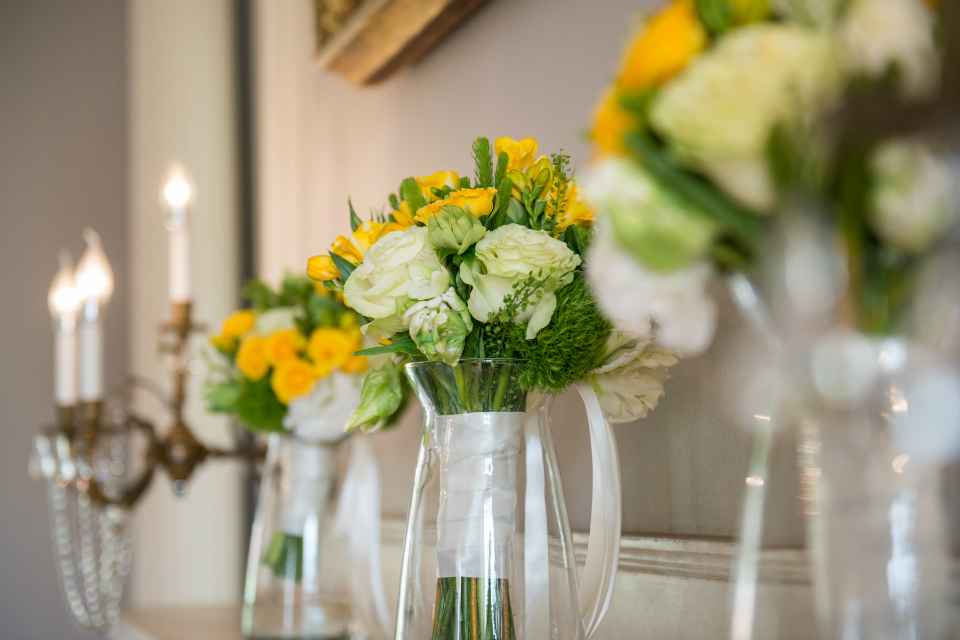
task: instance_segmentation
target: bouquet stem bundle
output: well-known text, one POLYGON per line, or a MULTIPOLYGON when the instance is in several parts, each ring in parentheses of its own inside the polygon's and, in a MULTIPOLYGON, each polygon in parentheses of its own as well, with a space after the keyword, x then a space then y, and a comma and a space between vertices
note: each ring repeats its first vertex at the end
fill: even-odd
POLYGON ((516 640, 516 636, 508 580, 462 577, 451 577, 438 579, 432 640, 516 640))

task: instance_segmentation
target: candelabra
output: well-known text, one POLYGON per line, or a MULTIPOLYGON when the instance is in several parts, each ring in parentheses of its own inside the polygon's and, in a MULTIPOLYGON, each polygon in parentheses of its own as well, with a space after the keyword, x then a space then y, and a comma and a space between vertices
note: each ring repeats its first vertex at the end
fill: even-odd
POLYGON ((193 322, 189 280, 189 238, 186 209, 190 191, 187 181, 174 177, 166 184, 165 194, 171 208, 171 320, 160 327, 159 352, 168 359, 174 383, 169 398, 148 380, 133 376, 123 383, 109 402, 103 402, 101 313, 113 291, 113 275, 96 233, 89 229, 84 232, 88 247, 74 274, 68 253, 61 253, 61 267, 51 286, 49 301, 55 332, 57 424, 38 434, 30 464, 32 476, 45 479, 49 501, 54 554, 66 604, 80 627, 104 634, 118 618, 120 600, 131 560, 130 514, 160 467, 167 472, 177 495, 185 493, 189 479, 198 465, 211 458, 238 457, 253 460, 264 455, 261 448, 243 445, 230 451, 202 444, 184 419, 190 335, 204 328, 193 322), (139 388, 159 398, 173 420, 163 436, 151 421, 138 416, 130 409, 132 394, 139 388))

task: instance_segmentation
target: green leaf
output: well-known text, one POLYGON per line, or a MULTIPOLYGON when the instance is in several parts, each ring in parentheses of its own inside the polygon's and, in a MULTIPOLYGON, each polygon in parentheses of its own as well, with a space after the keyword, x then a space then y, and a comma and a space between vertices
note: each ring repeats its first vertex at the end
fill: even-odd
POLYGON ((751 253, 760 243, 764 229, 764 224, 757 216, 734 204, 707 181, 672 164, 665 154, 647 134, 632 132, 627 135, 626 144, 637 156, 647 170, 665 186, 692 205, 692 210, 701 212, 720 224, 727 233, 738 240, 751 253))
POLYGON ((508 166, 508 156, 506 152, 501 152, 498 156, 497 166, 496 168, 494 180, 494 185, 499 189, 504 179, 508 166))
POLYGON ((341 275, 341 280, 345 283, 355 269, 355 267, 351 262, 332 252, 329 254, 341 275))
POLYGON ((389 354, 394 353, 402 353, 410 355, 423 357, 423 355, 409 335, 400 338, 387 345, 383 345, 358 351, 354 355, 368 356, 389 354))
POLYGON ((695 5, 697 15, 700 21, 712 34, 717 35, 721 34, 733 27, 735 19, 733 8, 728 0, 696 0, 695 5))
POLYGON ((277 305, 277 296, 268 285, 261 280, 257 279, 252 279, 244 285, 241 293, 241 297, 251 302, 254 308, 261 311, 272 308, 277 305))
POLYGON ((491 214, 486 222, 486 227, 489 231, 495 229, 503 225, 506 218, 508 209, 512 198, 512 190, 513 184, 511 178, 504 178, 500 183, 498 190, 496 201, 496 210, 491 214))
POLYGON ((395 210, 399 210, 399 202, 396 195, 391 193, 388 197, 389 202, 391 207, 395 210))
POLYGON ((235 414, 237 419, 253 431, 270 432, 278 432, 284 430, 282 423, 288 409, 277 398, 270 386, 270 373, 257 381, 251 381, 245 378, 241 382, 240 391, 235 404, 235 414))
POLYGON ((470 178, 465 176, 460 178, 458 182, 457 189, 466 189, 470 188, 470 178))
POLYGON ((523 205, 517 200, 511 197, 508 201, 504 224, 513 223, 526 226, 525 222, 527 215, 527 213, 523 205))
POLYGON ((411 212, 415 213, 426 204, 426 199, 415 179, 411 177, 403 180, 401 187, 401 197, 408 202, 411 212))
POLYGON ((583 230, 579 227, 575 225, 569 225, 564 232, 564 239, 569 248, 578 255, 583 256, 585 248, 585 243, 582 236, 583 230))
POLYGON ((491 146, 489 140, 484 137, 479 137, 473 142, 472 153, 475 163, 475 186, 478 188, 486 188, 494 186, 494 179, 493 158, 491 146))
POLYGON ((207 385, 204 394, 207 409, 212 412, 223 413, 232 413, 241 391, 241 387, 238 381, 231 380, 231 381, 207 385))
POLYGON ((362 221, 356 213, 352 205, 352 202, 350 198, 348 198, 348 203, 350 215, 350 222, 352 231, 356 231, 362 224, 362 221))

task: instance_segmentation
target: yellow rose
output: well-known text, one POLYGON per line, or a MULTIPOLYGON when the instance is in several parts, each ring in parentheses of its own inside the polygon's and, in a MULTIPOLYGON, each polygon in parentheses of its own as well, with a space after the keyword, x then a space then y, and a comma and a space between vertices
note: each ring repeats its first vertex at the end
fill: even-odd
POLYGON ((270 382, 271 387, 281 403, 287 405, 294 399, 308 393, 311 389, 318 376, 313 367, 303 359, 295 358, 286 361, 277 366, 273 373, 270 382))
POLYGON ((594 125, 590 136, 594 143, 594 157, 598 158, 612 154, 620 154, 626 151, 624 139, 628 131, 635 129, 638 125, 636 116, 622 107, 619 100, 619 96, 615 88, 610 87, 602 94, 593 114, 594 125))
POLYGON ((241 310, 234 313, 223 321, 222 332, 223 336, 237 338, 253 328, 256 318, 255 313, 249 310, 241 310))
POLYGON ((382 223, 370 221, 365 221, 361 225, 349 238, 341 235, 333 243, 331 249, 333 253, 356 265, 362 262, 364 254, 377 240, 393 231, 402 230, 402 226, 396 223, 382 223))
POLYGON ((438 200, 419 209, 415 217, 416 221, 427 226, 429 218, 437 215, 442 207, 451 204, 449 200, 446 199, 442 200, 438 200))
MULTIPOLYGON (((306 272, 309 277, 320 282, 331 281, 341 277, 338 269, 329 255, 319 255, 308 259, 306 272)), ((326 290, 324 286, 320 288, 326 290)))
POLYGON ((652 19, 642 28, 630 47, 625 59, 618 83, 622 88, 632 91, 639 91, 665 82, 681 71, 692 58, 708 45, 709 35, 697 17, 693 0, 675 0, 652 19))
POLYGON ((349 335, 345 330, 321 327, 313 331, 307 345, 307 354, 312 362, 318 375, 325 376, 335 368, 343 365, 359 347, 359 340, 349 335))
POLYGON ((341 366, 341 370, 346 373, 356 373, 365 370, 367 366, 367 358, 364 356, 359 356, 351 355, 341 366))
POLYGON ((287 360, 298 357, 306 342, 298 329, 294 328, 277 331, 268 336, 265 340, 266 359, 270 364, 275 366, 287 360))
MULTIPOLYGON (((561 203, 561 212, 557 217, 557 225, 554 232, 558 234, 571 225, 586 227, 591 226, 596 217, 593 208, 584 200, 581 188, 571 181, 567 186, 563 203, 561 203)), ((548 203, 547 214, 552 216, 551 207, 548 203)), ((551 195, 551 199, 556 196, 555 191, 551 195)))
POLYGON ((400 206, 398 210, 393 210, 393 216, 396 223, 400 225, 401 228, 406 228, 414 224, 414 217, 406 200, 400 202, 400 206))
POLYGON ((241 343, 236 358, 236 365, 243 375, 252 381, 260 380, 266 374, 269 369, 269 364, 267 357, 265 343, 265 339, 259 336, 254 335, 246 337, 241 343))
POLYGON ((210 337, 210 343, 216 348, 223 353, 228 354, 234 353, 236 351, 238 344, 237 338, 225 335, 219 335, 210 337))
POLYGON ((415 179, 429 203, 437 199, 430 189, 434 188, 441 189, 446 186, 456 190, 459 182, 459 177, 456 172, 448 171, 440 171, 429 176, 419 177, 415 179))
POLYGON ((488 188, 468 189, 462 189, 451 193, 447 201, 449 204, 463 208, 469 208, 473 215, 478 218, 490 214, 493 208, 494 199, 497 193, 497 189, 493 187, 488 188))
POLYGON ((520 141, 517 141, 509 137, 495 138, 495 154, 498 158, 501 152, 506 152, 508 157, 508 168, 522 171, 533 162, 537 149, 537 143, 535 139, 531 138, 525 138, 520 141))

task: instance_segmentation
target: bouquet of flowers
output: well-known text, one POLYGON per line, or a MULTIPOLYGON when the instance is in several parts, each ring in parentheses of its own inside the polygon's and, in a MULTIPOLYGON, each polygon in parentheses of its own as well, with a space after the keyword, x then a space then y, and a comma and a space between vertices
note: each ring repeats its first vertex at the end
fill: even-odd
POLYGON ((718 273, 749 270, 766 241, 772 214, 790 209, 784 204, 801 199, 829 203, 826 227, 834 230, 845 246, 849 279, 846 313, 853 325, 873 334, 897 331, 920 264, 956 220, 953 195, 954 171, 937 142, 914 137, 836 138, 822 118, 853 100, 871 94, 895 95, 902 103, 927 100, 937 92, 940 62, 935 1, 917 0, 675 0, 642 24, 629 43, 617 77, 598 102, 592 132, 597 162, 588 188, 606 220, 590 255, 594 267, 588 274, 603 309, 624 327, 656 320, 660 343, 698 353, 710 345, 716 322, 716 305, 706 290, 718 273))
MULTIPOLYGON (((386 365, 366 374, 360 405, 347 427, 377 430, 393 415, 406 394, 400 372, 409 361, 433 365, 406 369, 421 396, 444 424, 442 450, 451 463, 440 472, 440 486, 458 488, 440 493, 437 597, 431 623, 434 637, 516 637, 508 591, 509 551, 498 551, 485 565, 467 552, 475 536, 487 536, 488 549, 508 549, 512 543, 516 449, 528 392, 558 395, 573 384, 585 384, 599 400, 599 422, 629 422, 645 416, 660 401, 668 367, 678 362, 675 353, 656 346, 650 324, 628 333, 617 328, 601 312, 582 274, 583 259, 593 238, 593 210, 570 172, 569 157, 560 152, 538 158, 535 139, 479 138, 473 143, 474 179, 449 171, 403 180, 397 193, 389 196, 390 209, 362 222, 350 206, 352 236, 337 238, 328 254, 310 259, 307 274, 344 296, 346 303, 366 318, 360 332, 383 343, 358 353, 390 356, 386 365), (470 531, 470 523, 483 518, 474 508, 486 508, 497 515, 497 530, 470 531), (470 475, 476 464, 487 465, 497 480, 470 475), (483 489, 489 481, 498 483, 495 498, 483 489)), ((527 505, 545 500, 528 485, 527 505)), ((548 571, 531 560, 525 571, 548 571)), ((535 539, 533 525, 527 526, 527 541, 535 539)), ((619 518, 608 530, 619 532, 619 518)))

